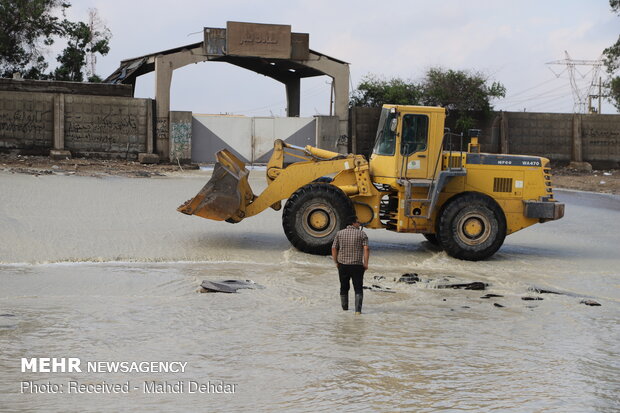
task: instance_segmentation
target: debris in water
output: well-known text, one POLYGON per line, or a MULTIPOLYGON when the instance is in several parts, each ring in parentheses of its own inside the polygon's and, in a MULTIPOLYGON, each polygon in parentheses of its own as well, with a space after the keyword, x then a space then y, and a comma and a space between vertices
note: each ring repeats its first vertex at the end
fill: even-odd
POLYGON ((558 291, 546 289, 544 289, 534 286, 528 287, 528 291, 541 294, 545 294, 568 295, 568 294, 558 291))
POLYGON ((505 306, 502 305, 498 303, 497 303, 492 304, 496 307, 500 308, 504 308, 505 306))
POLYGON ((590 306, 601 306, 601 304, 593 300, 583 300, 579 303, 584 304, 590 306))
POLYGON ((408 284, 412 284, 416 283, 420 281, 420 279, 417 273, 407 273, 402 275, 398 281, 399 282, 403 282, 408 284))
POLYGON ((527 301, 543 300, 543 298, 541 297, 536 297, 526 296, 521 298, 522 300, 527 301))
POLYGON ((258 284, 251 280, 224 280, 215 282, 215 281, 204 280, 201 285, 201 289, 200 292, 213 292, 232 293, 236 293, 240 289, 262 289, 266 287, 258 284))
POLYGON ((397 291, 394 291, 387 287, 383 287, 378 285, 374 285, 374 284, 371 286, 363 286, 363 289, 366 289, 375 292, 379 292, 394 293, 397 291))
POLYGON ((470 282, 472 283, 456 284, 451 284, 439 285, 435 288, 441 289, 445 289, 450 288, 454 289, 477 290, 485 290, 488 285, 488 284, 481 282, 470 282))
POLYGON ((489 293, 484 296, 480 297, 482 299, 486 299, 499 297, 503 297, 503 295, 489 293))

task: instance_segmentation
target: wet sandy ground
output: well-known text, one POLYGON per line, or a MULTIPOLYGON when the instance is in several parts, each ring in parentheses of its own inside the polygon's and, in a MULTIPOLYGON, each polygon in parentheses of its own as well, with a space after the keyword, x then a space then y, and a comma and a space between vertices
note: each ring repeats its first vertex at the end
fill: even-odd
MULTIPOLYGON (((191 171, 180 176, 139 179, 0 173, 0 315, 0 402, 11 411, 108 411, 128 410, 181 411, 205 409, 216 411, 357 411, 363 409, 375 411, 492 411, 611 412, 620 409, 620 352, 616 343, 620 341, 620 258, 618 254, 620 206, 619 197, 573 192, 558 192, 557 197, 568 204, 564 220, 535 226, 508 237, 504 246, 491 260, 475 263, 456 261, 426 243, 421 236, 368 230, 372 252, 366 285, 376 276, 386 277, 376 282, 396 293, 366 292, 363 317, 339 310, 336 274, 329 258, 306 255, 291 248, 282 232, 279 212, 269 211, 235 225, 213 222, 176 213, 176 207, 196 193, 209 176, 205 171, 191 171), (236 394, 167 394, 69 395, 19 394, 19 383, 25 379, 41 383, 77 380, 86 383, 164 381, 223 381, 239 385, 236 394), (142 373, 35 374, 19 372, 19 358, 40 356, 79 357, 85 360, 179 360, 189 363, 184 374, 142 373), (267 288, 230 295, 196 293, 201 280, 251 279, 267 288), (481 281, 490 284, 488 291, 438 290, 437 283, 481 281), (424 282, 411 286, 392 281, 407 271, 420 274, 424 282), (527 290, 532 286, 563 291, 566 295, 537 294, 527 290), (593 308, 580 303, 586 297, 603 305, 593 308), (537 297, 543 300, 525 302, 522 297, 537 297), (502 297, 482 298, 488 292, 502 297)), ((251 185, 259 191, 264 172, 252 171, 251 185)))

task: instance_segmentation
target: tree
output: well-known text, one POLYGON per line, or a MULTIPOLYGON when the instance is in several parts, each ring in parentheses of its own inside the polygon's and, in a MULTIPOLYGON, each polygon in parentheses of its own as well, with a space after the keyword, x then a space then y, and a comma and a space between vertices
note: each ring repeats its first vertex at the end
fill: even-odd
POLYGON ((352 94, 350 102, 350 106, 358 106, 369 107, 380 106, 385 103, 400 104, 411 104, 409 105, 419 104, 422 96, 420 86, 409 81, 405 81, 399 78, 393 78, 389 80, 384 79, 371 74, 369 74, 363 77, 358 87, 352 94))
MULTIPOLYGON (((83 81, 87 55, 97 53, 105 56, 109 51, 109 44, 110 34, 107 28, 101 31, 95 31, 92 26, 82 22, 73 23, 69 22, 66 26, 67 32, 68 45, 58 57, 57 60, 61 65, 54 72, 53 78, 57 80, 76 81, 83 81)), ((100 79, 95 73, 87 80, 92 81, 100 79)))
MULTIPOLYGON (((603 52, 604 58, 604 62, 610 75, 610 79, 606 86, 607 86, 609 93, 609 101, 613 103, 616 108, 620 111, 620 76, 612 76, 620 67, 620 34, 615 44, 607 48, 603 52)), ((609 0, 612 11, 620 16, 620 0, 609 0)))
POLYGON ((464 71, 446 70, 439 68, 430 68, 427 73, 423 83, 423 104, 431 106, 442 106, 451 110, 466 111, 477 111, 488 112, 491 110, 490 99, 500 97, 504 97, 506 91, 504 86, 498 82, 494 82, 490 85, 487 84, 487 80, 481 73, 471 73, 464 71))
POLYGON ((65 20, 55 16, 54 13, 60 11, 62 15, 69 4, 61 0, 0 0, 0 77, 12 77, 13 73, 20 71, 25 78, 41 78, 48 66, 42 53, 42 45, 49 46, 54 43, 54 37, 63 35, 65 20))
POLYGON ((382 79, 374 75, 366 75, 353 93, 350 103, 351 106, 380 106, 384 104, 393 104, 441 106, 458 113, 457 130, 462 131, 473 127, 474 121, 471 116, 472 112, 480 112, 484 115, 489 114, 492 108, 490 103, 491 99, 505 96, 506 89, 499 81, 488 84, 488 80, 483 74, 464 71, 447 70, 440 68, 430 68, 424 78, 418 83, 395 78, 388 80, 382 79))
MULTIPOLYGON (((110 32, 99 20, 93 25, 93 15, 97 17, 96 10, 90 12, 91 23, 73 22, 64 18, 66 9, 71 6, 68 1, 60 0, 0 0, 0 77, 12 77, 13 73, 20 72, 25 79, 47 79, 83 81, 87 55, 92 59, 95 53, 106 55, 109 51, 110 32), (56 59, 61 64, 52 73, 46 73, 49 65, 45 60, 44 54, 46 47, 51 46, 57 39, 66 39, 67 46, 56 59)), ((90 73, 90 80, 101 80, 96 74, 90 73)))

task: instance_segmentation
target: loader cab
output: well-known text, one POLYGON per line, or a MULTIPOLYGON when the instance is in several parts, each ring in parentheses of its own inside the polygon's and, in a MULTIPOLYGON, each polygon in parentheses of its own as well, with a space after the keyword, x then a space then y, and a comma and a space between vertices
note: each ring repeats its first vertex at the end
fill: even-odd
POLYGON ((393 185, 397 179, 405 178, 410 179, 427 179, 435 172, 434 168, 441 145, 441 139, 445 118, 445 109, 437 107, 403 106, 385 105, 382 110, 379 122, 375 144, 370 163, 370 172, 376 182, 393 185))

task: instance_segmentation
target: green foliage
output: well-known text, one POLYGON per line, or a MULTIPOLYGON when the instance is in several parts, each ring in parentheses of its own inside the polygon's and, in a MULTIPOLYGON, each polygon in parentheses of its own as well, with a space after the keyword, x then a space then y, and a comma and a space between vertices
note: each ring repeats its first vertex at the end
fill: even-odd
POLYGON ((619 112, 620 110, 620 76, 616 76, 611 79, 609 83, 609 99, 614 105, 619 112))
MULTIPOLYGON (((620 67, 620 35, 615 43, 603 51, 604 58, 603 61, 607 68, 607 70, 610 75, 610 79, 608 83, 608 100, 620 111, 620 76, 612 76, 620 67)), ((620 0, 610 0, 610 6, 613 12, 620 15, 620 0)))
POLYGON ((423 104, 431 106, 442 106, 451 110, 457 110, 462 112, 473 111, 481 111, 487 113, 491 110, 490 99, 505 96, 506 91, 504 86, 498 82, 494 82, 490 85, 487 85, 487 79, 479 73, 471 73, 464 71, 446 70, 439 68, 431 68, 427 73, 423 83, 423 104))
POLYGON ((105 55, 109 52, 109 40, 111 36, 108 28, 96 29, 83 22, 71 22, 64 17, 66 9, 71 6, 68 1, 58 0, 0 0, 0 77, 12 77, 13 73, 20 72, 25 79, 49 79, 79 81, 84 79, 83 71, 86 64, 86 57, 90 52, 105 55), (67 46, 56 59, 61 65, 51 73, 46 73, 49 66, 44 57, 45 48, 52 45, 57 39, 66 39, 67 46), (61 14, 63 18, 56 17, 61 14))
POLYGON ((457 131, 464 131, 471 128, 475 125, 475 120, 471 115, 473 111, 488 115, 492 108, 490 104, 491 99, 505 96, 506 89, 499 81, 488 84, 488 80, 481 74, 463 71, 447 70, 440 68, 430 68, 424 78, 418 83, 397 78, 386 80, 374 75, 366 75, 352 94, 350 106, 360 106, 375 107, 387 104, 442 106, 458 113, 459 117, 456 121, 457 131))
POLYGON ((109 51, 109 32, 105 31, 94 31, 86 23, 80 22, 67 24, 67 33, 68 45, 58 57, 57 60, 61 65, 54 71, 54 79, 58 80, 73 81, 83 81, 84 77, 83 73, 83 69, 86 64, 86 55, 89 53, 98 53, 105 56, 109 51))
POLYGON ((24 78, 38 78, 45 77, 44 73, 48 66, 42 54, 42 45, 49 46, 54 43, 54 38, 63 35, 65 31, 64 25, 66 21, 55 16, 55 12, 60 11, 62 15, 69 4, 61 0, 0 0, 0 77, 12 77, 13 73, 21 72, 24 78))
POLYGON ((350 102, 350 106, 356 106, 369 107, 380 106, 385 103, 400 104, 408 104, 410 105, 419 104, 421 100, 421 91, 419 86, 411 82, 408 82, 398 78, 393 78, 389 80, 384 79, 368 73, 362 80, 358 87, 352 94, 350 102))

